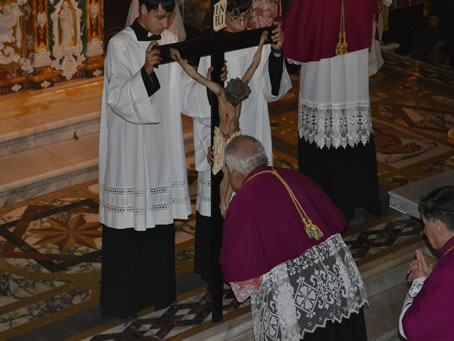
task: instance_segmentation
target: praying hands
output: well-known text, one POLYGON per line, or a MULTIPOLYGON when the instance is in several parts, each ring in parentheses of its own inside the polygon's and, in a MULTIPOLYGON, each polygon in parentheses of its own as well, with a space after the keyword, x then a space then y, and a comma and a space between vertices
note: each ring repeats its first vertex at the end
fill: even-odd
POLYGON ((414 282, 412 281, 418 278, 428 278, 432 270, 432 267, 427 264, 421 249, 417 249, 416 252, 416 259, 410 263, 407 273, 407 276, 408 282, 414 282))

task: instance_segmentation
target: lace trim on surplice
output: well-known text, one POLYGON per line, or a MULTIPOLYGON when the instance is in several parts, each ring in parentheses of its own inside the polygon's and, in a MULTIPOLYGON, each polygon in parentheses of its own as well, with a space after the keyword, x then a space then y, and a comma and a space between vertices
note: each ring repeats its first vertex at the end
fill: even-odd
POLYGON ((339 233, 320 244, 309 249, 301 256, 274 267, 269 273, 263 275, 260 289, 252 294, 251 298, 255 339, 263 341, 274 340, 297 341, 303 338, 305 333, 313 333, 317 327, 325 327, 328 321, 341 322, 343 318, 349 318, 351 313, 358 313, 361 307, 368 303, 365 288, 357 267, 349 250, 339 233))
POLYGON ((372 132, 372 126, 370 110, 370 104, 369 100, 351 102, 338 104, 328 103, 316 103, 301 99, 298 112, 298 125, 299 137, 310 143, 315 143, 320 148, 326 147, 328 148, 332 147, 336 148, 340 147, 345 148, 348 146, 353 147, 360 143, 366 144, 368 141, 372 132))
POLYGON ((187 186, 187 182, 179 182, 175 181, 169 186, 164 186, 149 188, 148 190, 142 189, 137 189, 126 187, 109 187, 100 184, 100 191, 104 199, 100 203, 106 211, 118 214, 132 212, 136 214, 145 214, 146 212, 153 211, 170 210, 175 205, 182 205, 186 206, 189 201, 189 195, 186 190, 187 186), (138 202, 143 202, 147 204, 146 208, 138 206, 138 202), (122 200, 112 200, 113 197, 120 198, 122 200), (121 205, 117 204, 115 206, 112 202, 121 203, 121 205), (145 198, 141 200, 137 199, 145 198))
POLYGON ((206 171, 202 171, 198 172, 197 182, 197 195, 196 204, 197 210, 201 215, 209 217, 211 216, 211 169, 206 171))

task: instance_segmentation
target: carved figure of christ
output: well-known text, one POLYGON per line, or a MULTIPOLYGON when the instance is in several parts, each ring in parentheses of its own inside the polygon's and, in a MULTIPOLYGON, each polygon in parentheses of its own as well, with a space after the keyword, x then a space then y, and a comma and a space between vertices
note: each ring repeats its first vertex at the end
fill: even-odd
POLYGON ((261 36, 259 44, 251 64, 241 79, 237 78, 229 81, 225 89, 215 82, 208 79, 200 74, 182 58, 178 50, 173 48, 170 49, 170 55, 184 70, 189 76, 209 89, 217 96, 218 102, 218 109, 220 124, 215 129, 214 135, 213 154, 214 159, 212 169, 213 174, 217 174, 218 171, 222 169, 223 173, 223 178, 220 184, 220 202, 219 207, 222 215, 224 216, 227 210, 229 201, 232 194, 232 189, 228 181, 226 168, 224 158, 224 149, 233 137, 241 134, 239 126, 239 120, 241 112, 242 101, 246 99, 251 91, 247 85, 260 63, 263 46, 268 35, 268 31, 264 31, 261 36))

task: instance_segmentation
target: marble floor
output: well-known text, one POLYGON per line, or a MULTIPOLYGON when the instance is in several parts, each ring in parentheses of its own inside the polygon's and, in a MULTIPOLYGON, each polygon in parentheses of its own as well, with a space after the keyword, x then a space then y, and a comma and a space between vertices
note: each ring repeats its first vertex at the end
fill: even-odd
MULTIPOLYGON (((137 319, 126 321, 100 317, 98 305, 100 272, 101 228, 97 221, 98 195, 97 181, 93 181, 61 191, 9 206, 0 209, 0 340, 34 340, 183 340, 215 326, 211 320, 205 285, 193 272, 194 232, 194 218, 176 223, 177 282, 178 303, 162 311, 143 310, 137 319)), ((392 54, 385 54, 386 64, 370 81, 372 111, 383 207, 387 207, 387 191, 397 188, 454 168, 454 147, 448 139, 447 132, 454 124, 454 74, 392 54)), ((344 237, 363 274, 373 278, 370 267, 383 259, 392 258, 399 251, 415 248, 423 242, 422 226, 419 220, 386 208, 384 216, 368 216, 365 224, 344 233, 344 237)), ((298 76, 295 72, 292 76, 294 88, 283 100, 270 104, 270 118, 272 128, 275 164, 296 169, 298 76)), ((249 313, 249 303, 238 304, 226 285, 224 293, 224 322, 249 313)), ((196 187, 196 174, 193 168, 193 153, 187 152, 191 198, 194 203, 196 187)), ((0 119, 11 120, 19 117, 26 125, 26 108, 22 108, 0 119)), ((81 98, 81 103, 99 100, 99 93, 88 91, 93 97, 81 98)), ((31 111, 41 100, 29 98, 26 104, 31 111)), ((6 109, 13 99, 9 98, 3 105, 6 109)), ((91 89, 90 83, 81 83, 87 89, 91 89)), ((190 122, 185 121, 186 129, 190 129, 190 122)), ((41 98, 49 95, 43 91, 41 98)), ((392 300, 399 300, 396 294, 392 300)))

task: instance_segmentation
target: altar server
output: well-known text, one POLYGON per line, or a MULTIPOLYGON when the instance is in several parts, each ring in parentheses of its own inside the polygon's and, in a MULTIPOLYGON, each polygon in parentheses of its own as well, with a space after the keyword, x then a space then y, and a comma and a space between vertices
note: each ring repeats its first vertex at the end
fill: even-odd
MULTIPOLYGON (((279 23, 271 36, 272 43, 264 46, 262 51, 261 62, 248 84, 251 90, 249 97, 242 104, 240 120, 240 127, 242 134, 253 136, 263 143, 270 163, 272 162, 272 141, 268 107, 268 103, 281 99, 291 88, 291 81, 285 65, 281 50, 284 42, 284 37, 279 23)), ((195 271, 201 274, 202 279, 209 280, 219 268, 217 261, 222 233, 216 233, 212 228, 210 219, 211 215, 211 168, 207 160, 207 151, 211 144, 211 132, 209 123, 199 121, 194 123, 195 168, 198 172, 197 213, 195 248, 195 271)), ((253 14, 251 10, 252 0, 227 0, 226 27, 223 34, 227 35, 246 30, 253 14)), ((258 47, 251 47, 225 53, 228 77, 227 81, 236 78, 242 78, 251 63, 258 47)), ((202 57, 199 63, 198 72, 203 75, 208 73, 211 63, 211 57, 202 57)), ((210 109, 206 107, 205 112, 209 113, 210 109)))
POLYGON ((194 108, 195 117, 201 110, 190 100, 193 96, 204 97, 192 93, 199 91, 206 95, 206 89, 188 77, 177 63, 158 65, 161 60, 158 45, 177 42, 176 36, 166 29, 175 4, 174 0, 140 0, 140 15, 134 23, 117 34, 110 40, 105 61, 105 71, 101 118, 99 164, 99 218, 103 226, 102 274, 101 287, 101 306, 103 315, 127 318, 144 308, 155 304, 155 309, 164 308, 176 300, 175 277, 175 248, 174 219, 186 219, 192 210, 189 197, 181 118, 181 112, 189 112, 194 108))
POLYGON ((368 50, 371 46, 372 38, 373 17, 378 8, 378 0, 293 0, 284 16, 283 27, 286 39, 282 52, 289 62, 301 65, 298 117, 299 148, 298 152, 299 170, 316 182, 332 200, 353 227, 365 221, 366 212, 381 215, 381 208, 378 191, 376 152, 373 134, 369 95, 368 58, 368 50))

